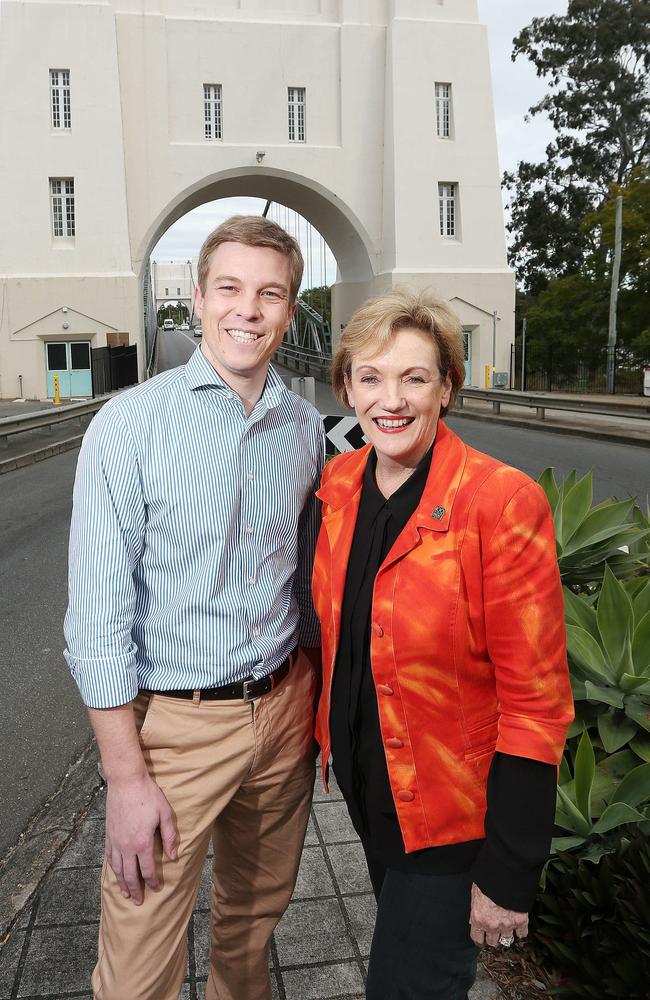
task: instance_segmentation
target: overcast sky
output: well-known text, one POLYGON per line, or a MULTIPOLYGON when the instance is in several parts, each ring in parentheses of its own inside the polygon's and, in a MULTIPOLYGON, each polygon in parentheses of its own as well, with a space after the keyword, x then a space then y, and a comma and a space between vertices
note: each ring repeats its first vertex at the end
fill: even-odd
MULTIPOLYGON (((520 159, 535 161, 543 158, 545 148, 553 134, 547 122, 539 116, 527 124, 524 120, 527 109, 544 94, 544 83, 537 77, 533 66, 527 59, 519 57, 515 63, 511 62, 512 39, 532 18, 566 13, 568 0, 479 0, 480 16, 488 31, 498 145, 501 171, 513 169, 520 159)), ((250 198, 232 198, 206 204, 189 213, 170 228, 154 249, 152 257, 157 260, 186 260, 197 254, 205 234, 234 212, 257 213, 263 210, 263 200, 250 198)), ((334 280, 334 266, 331 260, 327 272, 328 283, 334 280)), ((313 254, 318 257, 318 245, 315 237, 313 254)))

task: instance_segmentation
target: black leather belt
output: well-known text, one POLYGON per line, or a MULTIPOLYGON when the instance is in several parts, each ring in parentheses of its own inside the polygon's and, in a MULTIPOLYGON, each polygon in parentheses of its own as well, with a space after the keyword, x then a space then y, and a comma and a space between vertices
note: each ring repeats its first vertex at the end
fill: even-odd
POLYGON ((287 675, 295 658, 296 649, 273 671, 261 679, 252 678, 220 686, 201 689, 183 689, 156 691, 149 689, 141 689, 143 694, 158 695, 168 697, 191 700, 198 694, 199 700, 242 700, 248 703, 267 693, 277 686, 287 675))

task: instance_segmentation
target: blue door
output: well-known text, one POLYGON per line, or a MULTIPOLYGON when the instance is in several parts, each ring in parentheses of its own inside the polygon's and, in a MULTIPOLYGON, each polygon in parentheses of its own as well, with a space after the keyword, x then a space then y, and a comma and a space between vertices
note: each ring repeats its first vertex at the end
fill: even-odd
POLYGON ((90 342, 58 342, 46 342, 47 396, 54 399, 54 374, 59 375, 59 393, 62 398, 79 397, 92 397, 92 382, 90 342))

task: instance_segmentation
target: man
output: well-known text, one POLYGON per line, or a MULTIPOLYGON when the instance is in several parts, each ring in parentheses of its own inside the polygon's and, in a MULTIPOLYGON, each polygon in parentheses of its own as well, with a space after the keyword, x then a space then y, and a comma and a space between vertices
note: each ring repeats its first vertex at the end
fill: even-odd
POLYGON ((92 980, 95 998, 103 1000, 177 1000, 186 971, 186 933, 211 837, 214 849, 211 958, 206 1000, 270 1000, 269 939, 291 896, 297 872, 315 776, 312 739, 319 633, 310 598, 311 567, 318 525, 315 491, 323 462, 323 425, 315 409, 288 390, 268 364, 294 313, 303 264, 298 244, 276 224, 259 217, 235 216, 213 231, 200 250, 195 308, 203 329, 202 344, 186 365, 164 373, 110 401, 95 418, 84 439, 76 477, 70 549, 70 602, 66 620, 67 659, 89 713, 107 778, 106 839, 98 961, 92 980))

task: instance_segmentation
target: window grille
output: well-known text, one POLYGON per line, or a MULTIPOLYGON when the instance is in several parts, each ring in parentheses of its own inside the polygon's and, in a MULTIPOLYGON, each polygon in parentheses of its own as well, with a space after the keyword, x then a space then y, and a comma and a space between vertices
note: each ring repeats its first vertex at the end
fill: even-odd
POLYGON ((59 129, 71 129, 70 78, 70 71, 66 69, 50 69, 51 116, 52 128, 59 129))
POLYGON ((288 137, 290 142, 305 142, 305 88, 299 87, 288 87, 288 137))
POLYGON ((435 83, 436 122, 437 136, 443 138, 451 138, 451 84, 447 83, 435 83))
POLYGON ((222 140, 222 88, 220 84, 203 84, 204 96, 204 136, 206 140, 222 140))
POLYGON ((75 212, 74 189, 74 178, 50 178, 50 190, 52 221, 52 232, 54 237, 75 237, 75 212))
POLYGON ((457 205, 457 183, 444 182, 438 184, 439 199, 440 234, 444 237, 456 237, 457 205))

